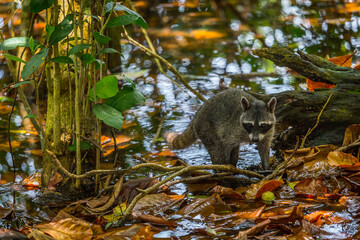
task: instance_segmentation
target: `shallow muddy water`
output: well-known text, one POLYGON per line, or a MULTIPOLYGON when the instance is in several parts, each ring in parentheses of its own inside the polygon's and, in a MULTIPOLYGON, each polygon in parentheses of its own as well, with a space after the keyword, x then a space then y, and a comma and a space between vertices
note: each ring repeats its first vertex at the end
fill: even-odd
MULTIPOLYGON (((273 1, 269 0, 245 1, 181 1, 137 1, 136 6, 150 27, 148 32, 159 54, 175 66, 188 80, 190 85, 201 93, 208 99, 223 88, 230 87, 239 88, 260 93, 273 93, 296 89, 306 89, 304 78, 294 77, 284 68, 277 67, 269 61, 257 58, 251 54, 251 49, 256 48, 276 46, 287 46, 324 57, 328 55, 332 57, 351 53, 360 48, 359 23, 360 3, 349 1, 328 1, 292 0, 273 1), (259 77, 248 79, 242 76, 252 72, 268 73, 276 72, 281 75, 277 77, 259 77)), ((135 107, 126 114, 127 123, 120 135, 125 140, 120 154, 129 166, 140 162, 132 156, 160 152, 167 146, 162 139, 152 142, 160 125, 162 128, 161 133, 168 130, 175 131, 184 131, 202 102, 187 90, 176 87, 167 77, 160 73, 150 57, 131 45, 123 43, 123 58, 121 64, 123 72, 138 72, 147 68, 148 72, 134 80, 138 88, 148 100, 140 106, 135 107)), ((14 179, 11 156, 7 139, 8 118, 11 108, 12 101, 3 97, 0 100, 0 206, 7 207, 12 200, 12 193, 16 192, 18 206, 23 207, 24 221, 39 222, 50 218, 44 208, 33 203, 38 191, 27 190, 19 183, 26 177, 41 170, 41 153, 38 138, 33 130, 24 128, 18 103, 10 121, 12 145, 16 164, 16 174, 14 179)), ((200 144, 196 144, 185 150, 177 150, 176 154, 187 163, 197 165, 210 163, 210 158, 205 148, 200 144)), ((248 168, 259 164, 260 160, 255 146, 246 144, 241 147, 239 168, 248 168)), ((3 58, 0 60, 0 84, 4 86, 8 83, 9 75, 3 58)), ((11 1, 0 2, 0 27, 2 27, 11 1)), ((132 32, 132 36, 142 43, 146 44, 141 34, 132 32)), ((104 156, 104 162, 111 162, 112 158, 104 156)), ((359 59, 359 52, 354 55, 355 61, 359 59)), ((174 76, 169 71, 168 76, 174 76)))

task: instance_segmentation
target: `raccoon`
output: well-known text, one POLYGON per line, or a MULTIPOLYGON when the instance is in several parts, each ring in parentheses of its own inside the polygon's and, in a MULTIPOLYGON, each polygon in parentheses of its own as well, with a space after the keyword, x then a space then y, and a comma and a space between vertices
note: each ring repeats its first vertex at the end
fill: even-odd
POLYGON ((261 160, 263 169, 269 169, 269 155, 271 142, 273 137, 276 120, 274 113, 277 101, 275 97, 271 98, 267 104, 259 100, 244 91, 237 89, 229 89, 215 95, 202 105, 189 125, 186 130, 182 133, 171 132, 165 133, 164 138, 173 149, 182 149, 187 147, 194 143, 197 139, 200 139, 210 154, 212 163, 215 164, 231 164, 236 166, 238 159, 240 142, 251 142, 257 144, 259 153, 261 160))

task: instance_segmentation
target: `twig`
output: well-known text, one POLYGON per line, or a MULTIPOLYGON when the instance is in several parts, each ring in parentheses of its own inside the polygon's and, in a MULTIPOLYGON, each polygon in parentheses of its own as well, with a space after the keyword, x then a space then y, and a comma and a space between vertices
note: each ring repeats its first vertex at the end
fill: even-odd
POLYGON ((304 148, 303 147, 305 143, 305 141, 307 138, 318 125, 320 120, 320 118, 325 108, 329 102, 333 94, 333 91, 329 96, 326 102, 322 108, 317 118, 317 121, 313 128, 309 129, 308 130, 306 134, 302 140, 302 142, 300 146, 300 148, 304 148))
POLYGON ((165 113, 165 117, 164 115, 160 122, 156 133, 150 146, 151 149, 152 147, 156 141, 156 140, 159 136, 162 128, 162 126, 164 122, 166 114, 165 113))
POLYGON ((210 174, 199 176, 186 178, 184 179, 180 179, 172 181, 170 181, 164 184, 165 187, 169 187, 176 184, 180 183, 189 182, 195 182, 206 179, 210 178, 221 177, 230 175, 234 175, 231 173, 216 173, 214 174, 210 174))
POLYGON ((297 141, 295 147, 293 151, 287 159, 276 167, 276 168, 273 172, 273 173, 265 177, 264 180, 267 180, 272 179, 280 174, 282 174, 285 170, 288 164, 295 154, 298 149, 299 143, 299 137, 297 137, 297 141))
POLYGON ((83 136, 81 136, 81 138, 89 142, 101 151, 101 152, 106 153, 107 151, 103 148, 94 140, 90 138, 83 136))
POLYGON ((345 146, 339 148, 334 151, 346 151, 351 148, 360 146, 360 136, 357 140, 352 143, 345 146))
POLYGON ((134 166, 127 169, 100 170, 92 170, 83 174, 78 175, 71 173, 63 167, 60 161, 52 151, 46 149, 46 152, 50 155, 54 162, 64 174, 68 177, 75 179, 81 179, 89 177, 93 175, 100 174, 117 174, 121 175, 128 174, 143 168, 150 168, 156 170, 167 172, 176 171, 181 171, 187 168, 186 172, 196 172, 199 170, 217 170, 230 172, 236 174, 241 174, 246 175, 250 177, 255 177, 261 179, 265 177, 253 171, 239 169, 231 165, 210 165, 188 166, 177 166, 169 168, 161 166, 156 164, 150 163, 139 164, 134 166))
POLYGON ((184 78, 175 68, 175 67, 166 60, 157 54, 152 52, 152 51, 136 41, 129 36, 124 26, 122 26, 123 31, 126 38, 130 43, 138 47, 150 55, 158 59, 163 63, 165 64, 167 68, 177 76, 180 82, 189 90, 194 94, 201 100, 204 102, 207 100, 199 93, 195 90, 186 82, 184 78))

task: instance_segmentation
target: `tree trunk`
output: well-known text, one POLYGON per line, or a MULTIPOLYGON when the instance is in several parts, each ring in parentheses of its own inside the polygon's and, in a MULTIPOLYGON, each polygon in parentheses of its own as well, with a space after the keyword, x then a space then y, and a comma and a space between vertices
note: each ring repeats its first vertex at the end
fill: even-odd
POLYGON ((308 138, 306 145, 330 144, 341 145, 345 129, 351 124, 360 123, 360 71, 352 68, 338 66, 322 58, 312 55, 308 55, 301 52, 296 53, 292 50, 288 48, 270 48, 268 49, 253 50, 253 54, 271 60, 278 66, 285 66, 314 81, 336 84, 335 88, 328 90, 321 90, 313 92, 307 91, 289 91, 268 95, 254 94, 256 97, 265 101, 274 96, 277 98, 278 102, 276 110, 277 122, 277 132, 280 140, 278 147, 287 147, 295 143, 295 136, 303 137, 309 129, 316 125, 317 119, 322 108, 332 92, 333 94, 322 114, 318 125, 308 138), (281 134, 287 129, 286 134, 281 134))

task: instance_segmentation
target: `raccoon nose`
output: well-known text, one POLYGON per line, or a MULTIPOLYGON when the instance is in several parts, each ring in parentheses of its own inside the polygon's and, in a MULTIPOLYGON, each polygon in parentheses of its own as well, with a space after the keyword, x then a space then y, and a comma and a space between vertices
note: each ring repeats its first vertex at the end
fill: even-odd
POLYGON ((252 137, 252 141, 255 142, 259 142, 259 136, 255 135, 252 137))

